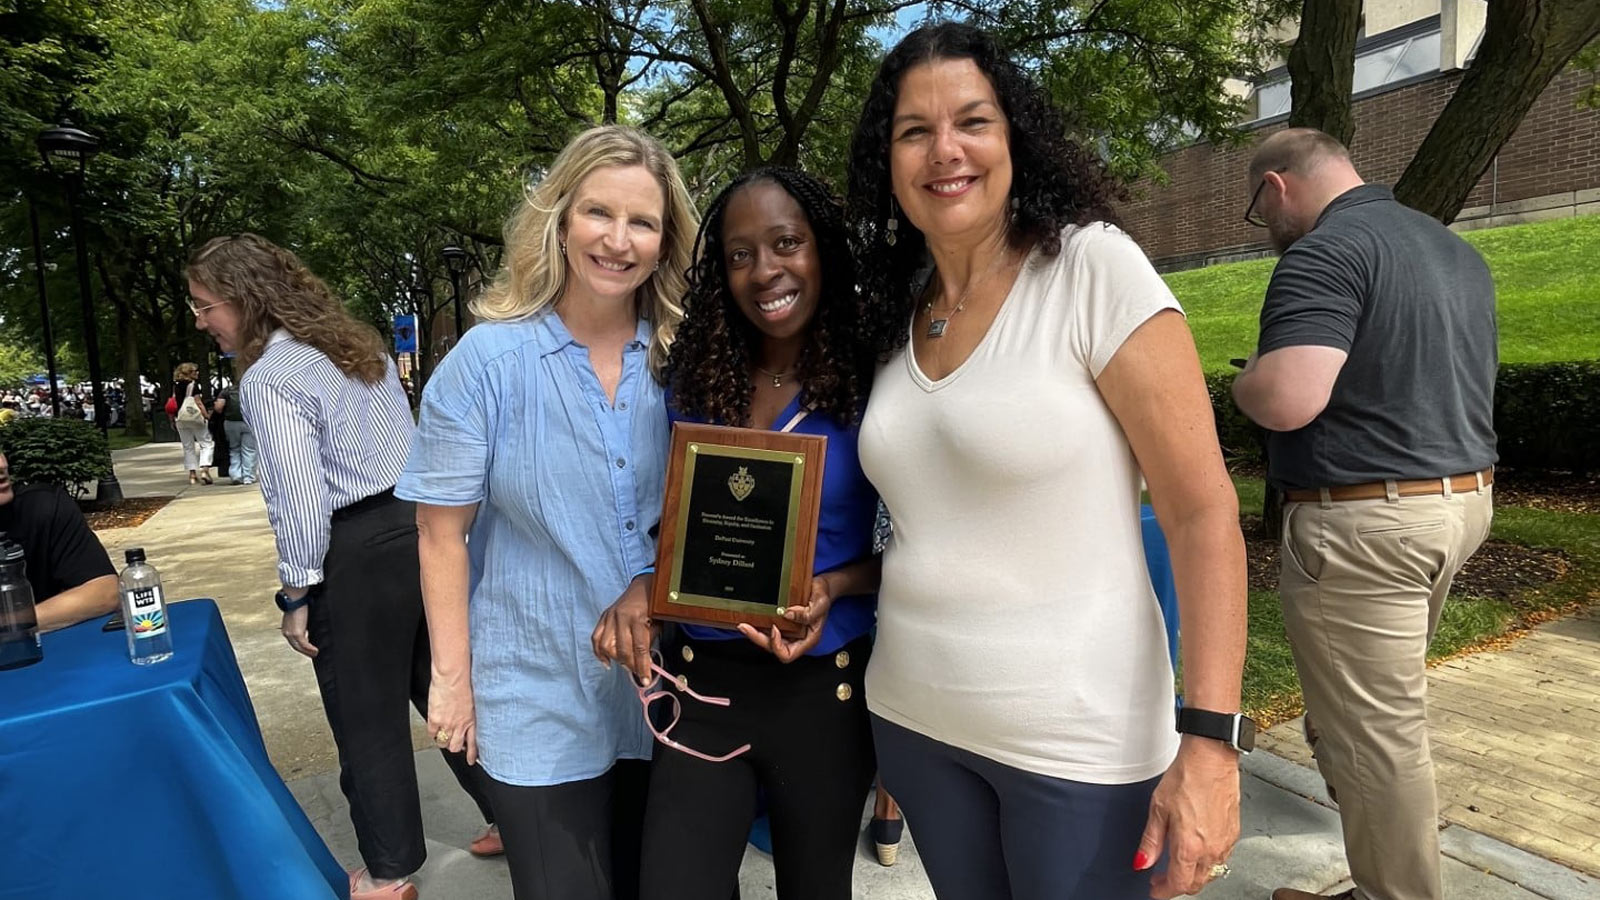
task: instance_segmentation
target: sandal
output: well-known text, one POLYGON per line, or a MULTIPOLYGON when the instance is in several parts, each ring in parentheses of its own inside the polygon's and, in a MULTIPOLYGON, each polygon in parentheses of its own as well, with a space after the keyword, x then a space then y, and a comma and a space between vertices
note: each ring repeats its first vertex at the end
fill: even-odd
POLYGON ((390 885, 368 891, 358 891, 357 887, 362 877, 367 874, 367 869, 364 867, 346 872, 349 882, 349 893, 351 900, 418 900, 419 893, 416 887, 408 878, 402 879, 390 885))
POLYGON ((504 855, 504 846, 497 826, 489 824, 480 835, 470 842, 468 849, 472 855, 482 858, 504 855))
POLYGON ((195 473, 191 472, 188 477, 189 477, 189 484, 193 485, 198 484, 198 478, 195 473))
POLYGON ((895 865, 904 826, 903 820, 898 818, 891 819, 873 817, 869 824, 869 833, 879 864, 884 867, 891 867, 895 865))
POLYGON ((895 865, 904 828, 904 822, 897 804, 890 795, 879 786, 872 816, 869 825, 869 837, 874 846, 875 853, 881 866, 890 867, 895 865), (879 807, 883 807, 881 817, 879 807))

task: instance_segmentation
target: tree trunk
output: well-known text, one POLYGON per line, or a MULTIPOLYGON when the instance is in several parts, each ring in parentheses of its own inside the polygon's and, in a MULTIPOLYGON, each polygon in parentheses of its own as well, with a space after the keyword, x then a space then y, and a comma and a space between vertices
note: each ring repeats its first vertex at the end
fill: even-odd
POLYGON ((130 290, 124 280, 112 278, 112 273, 105 260, 106 253, 96 253, 96 264, 101 280, 103 295, 110 300, 115 312, 119 347, 121 354, 121 375, 123 383, 123 404, 124 410, 122 422, 126 434, 143 436, 148 435, 148 427, 142 404, 139 375, 140 371, 136 325, 131 307, 132 298, 130 290))
POLYGON ((123 303, 116 306, 119 341, 122 352, 122 371, 125 433, 130 436, 149 436, 150 430, 143 404, 141 385, 141 371, 137 328, 127 304, 123 303))
POLYGON ((1289 126, 1320 129, 1348 146, 1354 137, 1355 129, 1351 100, 1356 40, 1361 20, 1361 0, 1306 0, 1303 7, 1299 33, 1288 56, 1287 67, 1292 80, 1289 126))
POLYGON ((1600 34, 1600 4, 1590 0, 1490 0, 1485 33, 1477 55, 1450 100, 1419 147, 1394 189, 1397 199, 1448 224, 1457 216, 1471 191, 1552 79, 1583 47, 1600 34))

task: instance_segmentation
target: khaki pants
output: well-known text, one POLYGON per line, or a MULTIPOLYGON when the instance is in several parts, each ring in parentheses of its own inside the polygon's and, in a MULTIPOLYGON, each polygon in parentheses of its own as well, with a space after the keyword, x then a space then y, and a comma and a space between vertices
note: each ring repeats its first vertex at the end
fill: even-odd
POLYGON ((1426 719, 1426 651, 1454 575, 1488 535, 1492 518, 1492 487, 1452 494, 1362 501, 1289 503, 1284 514, 1280 592, 1286 624, 1310 719, 1319 733, 1315 756, 1324 779, 1336 790, 1347 856, 1358 900, 1442 900, 1436 793, 1426 719))

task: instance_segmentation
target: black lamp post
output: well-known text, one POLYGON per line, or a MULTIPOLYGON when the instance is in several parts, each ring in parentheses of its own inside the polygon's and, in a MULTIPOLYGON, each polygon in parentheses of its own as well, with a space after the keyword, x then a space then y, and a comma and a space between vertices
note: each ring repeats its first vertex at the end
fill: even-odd
MULTIPOLYGON (((84 329, 85 346, 90 374, 95 423, 107 438, 108 409, 106 403, 99 356, 98 332, 91 289, 85 231, 79 200, 86 164, 98 151, 99 140, 64 120, 59 126, 42 130, 35 141, 47 167, 65 175, 69 209, 72 218, 84 329)), ((120 485, 113 470, 99 481, 97 499, 104 502, 116 502, 124 499, 120 485)))
POLYGON ((30 198, 29 210, 37 277, 42 333, 45 348, 52 415, 58 419, 61 413, 55 347, 46 290, 46 280, 37 210, 30 198))
POLYGON ((455 338, 458 343, 463 335, 463 315, 461 291, 461 277, 468 267, 469 259, 468 252, 457 246, 451 245, 442 248, 441 253, 449 272, 452 285, 454 312, 455 338))

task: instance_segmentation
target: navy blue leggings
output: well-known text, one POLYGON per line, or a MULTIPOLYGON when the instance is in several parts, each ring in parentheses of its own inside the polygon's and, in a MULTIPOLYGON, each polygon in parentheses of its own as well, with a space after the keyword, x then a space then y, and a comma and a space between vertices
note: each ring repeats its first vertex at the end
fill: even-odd
POLYGON ((1147 819, 1149 802, 1160 777, 1126 785, 1100 785, 1070 781, 1023 771, 937 741, 873 716, 872 727, 883 783, 902 808, 920 857, 938 900, 1148 900, 1152 871, 1136 872, 1131 867, 1147 819))

